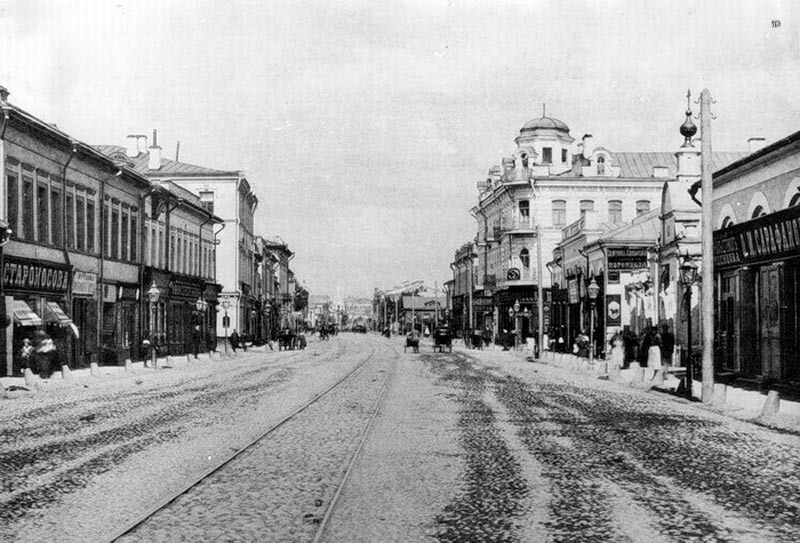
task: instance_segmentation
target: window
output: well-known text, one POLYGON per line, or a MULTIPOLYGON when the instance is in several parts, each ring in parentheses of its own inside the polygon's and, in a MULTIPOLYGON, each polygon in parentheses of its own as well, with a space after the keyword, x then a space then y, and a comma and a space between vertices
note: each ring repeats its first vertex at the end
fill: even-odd
POLYGON ((566 224, 566 201, 562 200, 556 200, 552 202, 552 219, 553 225, 558 226, 562 226, 566 224))
POLYGON ((57 246, 62 246, 63 223, 62 225, 63 218, 62 211, 61 192, 51 188, 51 199, 52 221, 51 229, 52 243, 57 246))
POLYGON ((603 175, 605 175, 605 157, 601 156, 599 156, 596 161, 596 165, 597 173, 598 176, 603 175))
POLYGON ((120 259, 120 212, 115 208, 111 213, 111 221, 110 258, 115 259, 120 259))
POLYGON ((543 147, 542 150, 542 163, 545 164, 552 164, 552 148, 550 147, 543 147))
POLYGON ((157 267, 157 254, 156 250, 157 244, 157 236, 156 232, 155 227, 151 227, 150 244, 150 260, 149 264, 154 267, 157 267))
POLYGON ((37 240, 41 243, 49 243, 49 191, 47 185, 41 184, 37 184, 37 240))
POLYGON ((68 193, 65 199, 66 203, 65 207, 66 219, 66 245, 68 249, 75 249, 75 217, 74 198, 72 194, 68 193))
POLYGON ((14 236, 19 236, 18 213, 19 195, 18 176, 9 174, 7 177, 7 215, 9 227, 10 227, 14 236))
POLYGON ((523 248, 520 252, 519 258, 523 267, 527 269, 530 265, 530 259, 529 252, 527 248, 523 248))
POLYGON ((757 218, 766 215, 766 213, 763 207, 759 205, 754 210, 751 218, 757 218))
POLYGON ((568 162, 568 153, 567 149, 562 149, 561 152, 561 162, 565 164, 568 162))
POLYGON ((24 174, 23 175, 22 219, 23 225, 21 236, 26 239, 33 240, 34 236, 33 222, 34 218, 34 191, 33 178, 24 174))
POLYGON ((159 230, 158 235, 158 268, 164 268, 164 264, 165 258, 164 253, 165 249, 164 242, 164 232, 161 230, 159 230))
POLYGON ((609 201, 609 221, 614 224, 618 224, 622 222, 622 201, 617 200, 609 201))
POLYGON ((587 211, 593 211, 594 209, 594 202, 591 200, 581 200, 580 203, 580 211, 581 217, 583 217, 587 211))
POLYGON ((77 250, 82 251, 86 250, 86 232, 87 228, 86 211, 86 204, 85 197, 78 195, 76 198, 76 208, 77 212, 76 214, 77 236, 77 250))
POLYGON ((722 222, 721 228, 724 229, 728 228, 734 225, 735 224, 732 218, 730 217, 725 217, 722 222))
POLYGON ((800 205, 800 192, 798 192, 798 193, 794 195, 790 201, 789 206, 790 207, 792 207, 800 205))
POLYGON ((641 200, 636 202, 636 215, 639 216, 649 212, 650 210, 650 201, 645 200, 641 200))
POLYGON ((86 250, 91 253, 97 252, 95 236, 96 206, 93 197, 88 197, 86 204, 86 235, 87 239, 86 244, 86 250))
POLYGON ((134 213, 131 217, 130 230, 130 261, 136 262, 138 258, 138 221, 134 213))
POLYGON ((527 221, 529 218, 530 204, 528 200, 523 200, 518 203, 520 217, 523 221, 527 221))
POLYGON ((130 218, 129 213, 124 209, 122 214, 121 233, 121 259, 128 260, 129 240, 130 242, 129 233, 129 222, 130 218))
POLYGON ((211 191, 201 191, 199 194, 201 202, 203 209, 210 213, 214 214, 214 193, 211 191))

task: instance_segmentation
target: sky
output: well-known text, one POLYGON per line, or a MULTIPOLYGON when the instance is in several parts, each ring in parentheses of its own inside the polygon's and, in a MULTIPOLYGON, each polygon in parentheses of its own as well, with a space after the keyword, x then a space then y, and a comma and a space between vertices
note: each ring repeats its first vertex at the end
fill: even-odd
POLYGON ((178 140, 182 162, 226 170, 244 170, 260 202, 255 221, 256 235, 283 238, 296 255, 290 264, 298 279, 312 294, 371 296, 373 290, 419 279, 434 287, 453 277, 449 267, 457 248, 475 237, 476 223, 469 210, 477 203, 476 183, 485 179, 489 168, 512 154, 520 127, 543 112, 567 123, 575 140, 590 132, 596 143, 614 151, 676 151, 682 141, 677 129, 684 120, 687 88, 696 96, 707 87, 713 96, 712 147, 718 151, 746 151, 749 137, 764 137, 770 143, 800 129, 800 3, 793 1, 438 1, 244 1, 88 0, 74 1, 0 0, 0 84, 9 89, 11 102, 88 144, 125 144, 126 134, 157 132, 164 157, 174 158, 178 140))

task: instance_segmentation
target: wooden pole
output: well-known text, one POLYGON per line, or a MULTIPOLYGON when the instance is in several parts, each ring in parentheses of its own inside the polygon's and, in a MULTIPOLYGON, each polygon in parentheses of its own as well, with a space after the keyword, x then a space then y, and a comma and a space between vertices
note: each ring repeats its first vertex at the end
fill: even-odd
POLYGON ((712 401, 714 386, 714 340, 715 336, 714 323, 714 280, 713 257, 712 189, 711 138, 711 122, 712 118, 710 108, 712 99, 708 89, 704 89, 700 95, 701 137, 701 179, 702 201, 702 297, 701 301, 702 321, 702 402, 707 403, 712 401))

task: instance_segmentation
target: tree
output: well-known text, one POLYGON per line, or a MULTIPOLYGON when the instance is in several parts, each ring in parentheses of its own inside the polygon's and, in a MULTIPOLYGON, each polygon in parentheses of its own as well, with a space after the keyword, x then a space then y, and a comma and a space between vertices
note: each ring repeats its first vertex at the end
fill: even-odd
POLYGON ((294 311, 302 311, 306 309, 308 305, 308 300, 309 294, 307 290, 300 285, 296 285, 295 289, 294 306, 294 311))

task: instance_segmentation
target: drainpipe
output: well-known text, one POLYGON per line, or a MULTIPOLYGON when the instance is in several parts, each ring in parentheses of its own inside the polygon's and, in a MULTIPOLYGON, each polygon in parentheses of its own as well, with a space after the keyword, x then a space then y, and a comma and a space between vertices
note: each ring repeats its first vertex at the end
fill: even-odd
MULTIPOLYGON (((61 216, 62 220, 61 223, 62 239, 61 247, 65 263, 71 273, 72 267, 67 245, 66 210, 66 173, 70 163, 77 153, 77 142, 71 141, 71 148, 70 153, 62 169, 61 174, 62 187, 61 194, 61 205, 62 211, 61 216)), ((66 309, 69 315, 72 315, 72 281, 68 281, 68 290, 66 294, 66 309)), ((74 367, 75 351, 75 343, 71 338, 69 341, 70 346, 67 350, 70 355, 71 360, 66 361, 66 365, 74 367)))
MULTIPOLYGON (((139 223, 140 227, 139 240, 139 282, 140 286, 139 301, 139 326, 140 334, 144 334, 149 313, 145 298, 145 294, 149 286, 145 284, 145 275, 146 259, 145 248, 147 248, 149 253, 151 248, 146 242, 148 233, 151 229, 146 223, 146 200, 160 188, 153 186, 139 195, 139 223)), ((139 346, 143 340, 150 338, 140 337, 139 346)), ((150 245, 156 241, 154 239, 150 245)), ((153 331, 148 329, 152 334, 153 331)))
MULTIPOLYGON (((119 168, 115 174, 101 181, 99 189, 99 199, 100 203, 99 210, 100 215, 99 234, 99 241, 101 245, 99 254, 98 283, 96 339, 96 352, 98 357, 97 362, 98 364, 102 362, 102 331, 103 319, 104 287, 103 283, 104 275, 104 266, 106 246, 105 239, 106 224, 105 207, 105 187, 107 182, 114 178, 122 175, 123 171, 119 168)), ((65 218, 66 213, 62 214, 65 218)), ((64 190, 64 199, 66 190, 64 190)), ((66 233, 66 226, 64 230, 66 233)), ((67 253, 65 248, 65 255, 67 253)))
MULTIPOLYGON (((0 130, 0 180, 6 180, 5 167, 5 145, 4 140, 7 127, 10 121, 10 109, 6 104, 8 92, 4 87, 0 86, 0 101, 3 113, 3 119, 2 130, 0 130)), ((4 355, 6 366, 6 375, 12 375, 13 371, 13 327, 10 323, 2 332, 5 336, 4 355)), ((2 283, 0 280, 0 306, 2 309, 2 322, 6 322, 5 319, 8 313, 5 303, 5 296, 3 290, 2 283)), ((7 232, 3 233, 2 238, 8 240, 12 232, 12 225, 9 225, 7 232)), ((4 250, 0 250, 0 270, 4 270, 4 250)))

